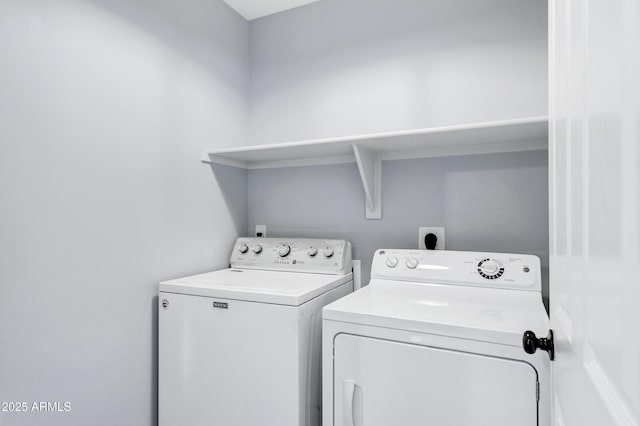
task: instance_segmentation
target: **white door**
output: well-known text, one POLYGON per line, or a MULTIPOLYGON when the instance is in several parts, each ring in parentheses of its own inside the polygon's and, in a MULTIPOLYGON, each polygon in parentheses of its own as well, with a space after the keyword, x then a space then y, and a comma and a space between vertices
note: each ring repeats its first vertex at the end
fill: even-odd
POLYGON ((345 334, 339 334, 334 341, 334 426, 534 426, 538 424, 537 371, 528 363, 493 357, 345 334))
POLYGON ((550 188, 551 192, 550 267, 550 316, 556 339, 556 361, 552 363, 553 395, 553 420, 556 425, 581 426, 640 425, 640 272, 640 64, 640 3, 636 0, 550 0, 550 188))

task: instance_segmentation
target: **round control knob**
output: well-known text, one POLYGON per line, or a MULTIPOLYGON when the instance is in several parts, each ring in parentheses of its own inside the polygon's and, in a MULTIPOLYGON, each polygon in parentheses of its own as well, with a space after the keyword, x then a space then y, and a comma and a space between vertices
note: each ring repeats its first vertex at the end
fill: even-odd
POLYGON ((494 261, 490 260, 491 261, 484 262, 482 266, 482 270, 487 274, 492 274, 496 273, 499 269, 499 265, 494 261))
POLYGON ((246 244, 242 244, 238 247, 238 251, 243 254, 247 252, 249 248, 246 244))
POLYGON ((317 255, 318 251, 318 249, 317 248, 312 246, 308 248, 307 253, 310 257, 313 257, 317 255))
POLYGON ((411 269, 415 269, 418 265, 418 260, 414 258, 410 258, 406 260, 405 264, 407 268, 411 269))
POLYGON ((281 257, 285 257, 290 253, 291 249, 289 245, 285 244, 279 246, 277 250, 279 256, 281 257))
POLYGON ((334 253, 334 249, 331 247, 326 247, 323 252, 324 257, 329 258, 331 258, 332 257, 334 253))
POLYGON ((255 254, 259 254, 262 250, 262 246, 260 245, 253 245, 251 249, 255 254))
POLYGON ((389 257, 386 259, 386 263, 387 267, 391 268, 395 268, 396 267, 398 263, 398 259, 395 257, 389 257))
POLYGON ((504 272, 504 267, 498 260, 487 258, 480 261, 477 266, 477 270, 479 274, 484 278, 491 280, 497 279, 501 277, 504 272))

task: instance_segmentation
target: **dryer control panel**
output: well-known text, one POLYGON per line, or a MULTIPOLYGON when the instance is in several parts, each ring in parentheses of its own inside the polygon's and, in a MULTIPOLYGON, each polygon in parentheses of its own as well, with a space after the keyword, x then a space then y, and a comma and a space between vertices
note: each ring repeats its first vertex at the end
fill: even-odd
POLYGON ((541 271, 539 257, 532 255, 496 253, 448 251, 392 249, 376 250, 373 261, 371 279, 382 279, 440 284, 498 288, 520 290, 541 291, 541 271))
POLYGON ((347 274, 352 272, 351 244, 345 240, 323 239, 285 238, 255 238, 238 238, 234 246, 230 259, 231 267, 239 269, 253 269, 332 274, 347 274))

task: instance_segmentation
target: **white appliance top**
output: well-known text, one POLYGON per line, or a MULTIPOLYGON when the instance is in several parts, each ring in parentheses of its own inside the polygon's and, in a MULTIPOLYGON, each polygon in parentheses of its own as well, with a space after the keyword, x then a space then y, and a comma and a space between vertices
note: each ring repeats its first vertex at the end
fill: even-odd
POLYGON ((165 292, 218 298, 295 306, 298 306, 318 296, 351 280, 351 273, 343 275, 329 275, 272 271, 267 271, 232 269, 224 269, 160 283, 160 291, 165 292))
POLYGON ((523 332, 531 330, 540 335, 546 335, 549 329, 548 317, 542 301, 539 285, 540 268, 538 258, 534 256, 503 254, 442 251, 436 253, 417 250, 378 250, 375 255, 372 268, 372 279, 369 285, 323 308, 324 319, 482 341, 521 347, 523 332), (487 259, 499 262, 497 272, 492 268, 483 269, 487 259), (393 257, 398 261, 391 261, 387 265, 387 260, 393 257), (420 264, 429 267, 417 269, 420 264), (418 259, 417 265, 410 259, 418 259))
POLYGON ((229 262, 232 268, 243 269, 253 269, 298 272, 329 274, 346 274, 352 271, 351 247, 349 242, 344 240, 321 239, 283 238, 238 238, 232 251, 229 262))
POLYGON ((236 241, 231 257, 231 268, 206 273, 162 282, 159 287, 160 292, 165 292, 198 296, 295 306, 302 304, 351 280, 351 248, 349 243, 343 240, 293 239, 256 238, 240 238, 236 241))

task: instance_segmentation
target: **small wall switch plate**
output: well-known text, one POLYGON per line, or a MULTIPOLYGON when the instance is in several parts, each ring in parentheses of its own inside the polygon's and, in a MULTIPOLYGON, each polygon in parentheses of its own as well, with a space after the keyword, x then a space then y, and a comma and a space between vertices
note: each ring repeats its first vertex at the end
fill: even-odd
POLYGON ((418 249, 426 249, 425 242, 425 236, 430 233, 435 234, 437 238, 435 250, 445 250, 445 227, 419 227, 418 234, 419 234, 419 238, 418 249))
POLYGON ((256 225, 255 228, 255 237, 266 237, 266 225, 256 225))

